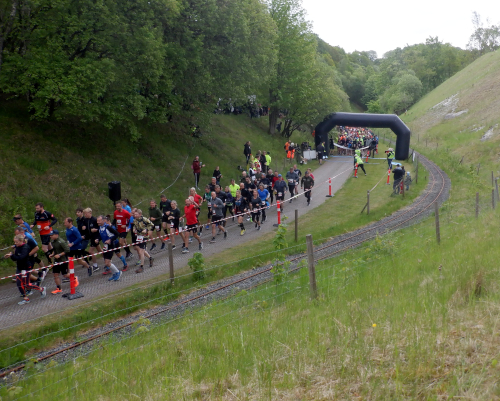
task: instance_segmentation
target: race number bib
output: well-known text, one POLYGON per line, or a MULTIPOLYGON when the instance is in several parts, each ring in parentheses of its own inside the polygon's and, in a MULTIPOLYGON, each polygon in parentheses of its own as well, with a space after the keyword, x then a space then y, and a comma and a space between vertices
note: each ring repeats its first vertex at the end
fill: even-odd
POLYGON ((103 249, 105 251, 109 250, 108 249, 108 244, 104 244, 103 249))
POLYGON ((41 229, 41 225, 37 225, 37 229, 40 230, 41 229))
POLYGON ((172 228, 174 228, 174 224, 172 221, 170 224, 171 229, 172 228))
POLYGON ((121 219, 117 219, 117 224, 121 224, 121 219))
POLYGON ((282 196, 282 192, 278 192, 278 196, 282 197, 280 196, 282 196))
POLYGON ((292 179, 288 179, 289 184, 294 184, 294 180, 292 179))
POLYGON ((144 238, 144 236, 140 235, 138 235, 137 238, 138 242, 142 242, 144 238))

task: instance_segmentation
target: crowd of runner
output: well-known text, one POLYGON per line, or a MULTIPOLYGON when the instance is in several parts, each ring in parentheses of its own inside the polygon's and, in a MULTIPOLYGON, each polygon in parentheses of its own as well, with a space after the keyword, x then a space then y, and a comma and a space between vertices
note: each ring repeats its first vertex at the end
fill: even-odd
MULTIPOLYGON (((97 263, 97 255, 101 254, 104 261, 103 273, 109 281, 118 281, 124 272, 130 269, 129 263, 134 251, 137 255, 135 273, 143 273, 146 264, 152 268, 155 259, 149 253, 156 248, 163 250, 169 242, 174 250, 180 247, 182 254, 190 253, 190 244, 196 242, 198 251, 203 249, 202 237, 215 244, 219 234, 225 240, 228 235, 226 227, 228 219, 234 221, 239 227, 239 233, 242 237, 251 224, 258 231, 267 220, 266 209, 276 201, 284 202, 288 193, 290 204, 300 190, 304 190, 306 203, 310 204, 314 178, 310 168, 303 172, 295 165, 282 174, 270 168, 271 160, 268 152, 258 152, 254 157, 251 151, 251 145, 248 141, 244 148, 250 151, 245 155, 248 168, 242 172, 240 177, 231 179, 223 184, 224 176, 217 165, 210 181, 200 192, 199 184, 201 169, 205 167, 196 156, 192 164, 195 183, 182 205, 162 194, 159 201, 151 200, 147 211, 133 207, 127 198, 115 203, 115 212, 111 215, 95 215, 91 208, 75 209, 75 216, 63 218, 65 239, 54 226, 58 221, 55 215, 45 209, 42 202, 35 206, 34 218, 26 222, 23 215, 15 215, 14 244, 11 251, 4 256, 16 262, 16 283, 22 298, 20 305, 29 304, 32 292, 39 292, 44 298, 48 290, 43 285, 51 265, 56 288, 51 293, 55 295, 62 293, 62 284, 70 281, 69 258, 74 258, 91 276, 101 269, 97 263), (114 255, 119 262, 115 266, 114 255)), ((79 286, 78 276, 74 276, 73 286, 79 286)))

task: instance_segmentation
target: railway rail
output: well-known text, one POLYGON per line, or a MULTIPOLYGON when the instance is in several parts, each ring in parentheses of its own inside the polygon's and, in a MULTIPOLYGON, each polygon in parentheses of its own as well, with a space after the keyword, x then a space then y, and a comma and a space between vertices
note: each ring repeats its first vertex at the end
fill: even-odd
MULTIPOLYGON (((379 234, 394 231, 417 222, 433 211, 434 203, 442 204, 448 197, 451 182, 445 173, 435 164, 423 156, 419 155, 419 159, 429 173, 429 180, 426 188, 413 204, 400 210, 385 218, 368 226, 334 238, 330 241, 315 248, 315 260, 325 260, 374 238, 379 234)), ((272 265, 262 267, 250 272, 245 272, 209 285, 203 289, 197 290, 184 299, 171 302, 168 306, 155 308, 147 314, 139 315, 144 319, 150 319, 165 315, 176 316, 182 314, 188 307, 192 308, 206 304, 215 299, 219 300, 231 297, 235 290, 249 289, 265 283, 272 279, 272 265)), ((63 359, 69 358, 71 351, 78 349, 110 334, 128 330, 135 323, 137 319, 122 319, 121 322, 116 322, 90 332, 85 339, 49 351, 35 358, 38 363, 63 355, 63 359)), ((300 270, 299 261, 308 256, 305 254, 298 254, 287 258, 290 263, 289 273, 300 270)), ((25 368, 27 364, 23 363, 0 372, 0 378, 4 378, 25 368)))

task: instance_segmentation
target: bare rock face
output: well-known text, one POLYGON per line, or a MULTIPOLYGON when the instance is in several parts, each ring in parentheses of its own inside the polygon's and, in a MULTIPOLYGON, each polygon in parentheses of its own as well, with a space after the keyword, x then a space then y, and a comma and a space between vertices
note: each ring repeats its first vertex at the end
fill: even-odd
POLYGON ((494 131, 498 126, 498 124, 493 125, 495 126, 490 127, 486 133, 481 137, 481 141, 484 141, 493 137, 495 133, 494 131))

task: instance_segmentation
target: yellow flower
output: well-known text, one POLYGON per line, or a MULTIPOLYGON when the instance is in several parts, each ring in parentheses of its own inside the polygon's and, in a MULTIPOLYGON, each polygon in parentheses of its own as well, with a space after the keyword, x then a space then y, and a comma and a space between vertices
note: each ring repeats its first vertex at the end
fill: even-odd
POLYGON ((372 323, 372 327, 376 328, 374 327, 378 326, 374 323, 373 325, 372 323))

